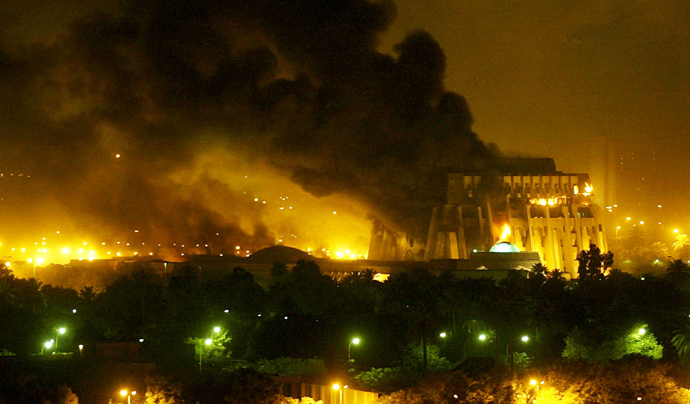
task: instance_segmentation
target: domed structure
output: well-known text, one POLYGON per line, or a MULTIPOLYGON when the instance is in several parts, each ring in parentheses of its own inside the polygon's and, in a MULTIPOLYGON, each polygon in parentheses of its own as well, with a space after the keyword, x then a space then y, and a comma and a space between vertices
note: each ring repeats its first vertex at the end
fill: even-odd
POLYGON ((519 248, 513 244, 509 242, 505 241, 500 241, 490 248, 490 252, 501 253, 512 253, 521 252, 519 248))
POLYGON ((271 263, 293 264, 300 260, 312 260, 313 258, 308 253, 298 249, 285 246, 280 245, 276 246, 273 246, 262 249, 253 253, 247 260, 251 262, 271 263))

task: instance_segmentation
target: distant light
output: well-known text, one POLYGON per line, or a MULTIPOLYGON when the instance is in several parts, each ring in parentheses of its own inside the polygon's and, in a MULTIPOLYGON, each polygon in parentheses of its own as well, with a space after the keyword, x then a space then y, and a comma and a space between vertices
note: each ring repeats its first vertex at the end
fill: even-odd
POLYGON ((77 313, 77 309, 72 309, 72 311, 75 315, 77 313))
POLYGON ((640 335, 644 335, 646 333, 646 329, 645 328, 641 328, 638 330, 638 334, 640 335))
POLYGON ((217 326, 213 328, 213 332, 215 333, 219 333, 221 331, 221 327, 217 326))
POLYGON ((357 337, 353 339, 352 342, 354 345, 358 345, 360 342, 360 338, 357 338, 357 337))
POLYGON ((533 386, 537 384, 537 381, 533 379, 531 380, 530 381, 530 385, 534 385, 533 386))
POLYGON ((631 217, 626 217, 626 220, 629 221, 631 220, 631 217))
POLYGON ((288 316, 284 316, 284 319, 287 320, 288 318, 288 316))
POLYGON ((660 208, 663 206, 661 205, 656 206, 659 208, 660 208))
POLYGON ((44 344, 45 348, 46 348, 50 349, 53 345, 53 341, 52 340, 50 341, 46 341, 44 344))
POLYGON ((333 384, 332 386, 333 390, 338 390, 340 389, 340 385, 336 383, 337 384, 333 384))
POLYGON ((480 334, 478 337, 479 340, 481 341, 485 341, 487 337, 485 334, 480 334))
POLYGON ((64 335, 66 331, 67 330, 63 327, 60 327, 58 330, 59 334, 64 335))
POLYGON ((224 312, 225 313, 229 313, 229 309, 225 309, 224 312))
POLYGON ((644 224, 644 221, 640 221, 639 224, 642 225, 644 224))
POLYGON ((122 156, 120 154, 116 154, 115 156, 116 158, 120 158, 122 156))
POLYGON ((213 343, 212 339, 208 338, 210 339, 206 339, 205 342, 205 344, 208 346, 212 345, 212 341, 213 343))
POLYGON ((528 342, 529 341, 529 337, 527 336, 522 336, 521 340, 524 342, 528 342))
POLYGON ((441 332, 439 336, 442 338, 446 338, 447 334, 445 332, 441 332))
POLYGON ((139 341, 141 343, 143 343, 145 340, 142 338, 140 338, 139 341))
POLYGON ((674 229, 673 231, 674 233, 678 233, 679 231, 679 229, 674 229))

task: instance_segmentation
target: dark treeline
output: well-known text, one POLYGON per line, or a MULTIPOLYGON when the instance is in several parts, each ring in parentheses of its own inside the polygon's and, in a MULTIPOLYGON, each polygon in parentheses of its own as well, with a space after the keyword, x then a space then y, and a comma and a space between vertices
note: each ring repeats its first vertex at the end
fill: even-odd
POLYGON ((78 345, 101 341, 140 341, 150 361, 196 369, 200 348, 210 361, 208 371, 238 363, 253 363, 280 358, 319 358, 329 372, 355 378, 361 385, 387 392, 410 384, 409 372, 447 371, 490 358, 509 372, 552 366, 566 359, 608 363, 630 355, 645 356, 666 362, 682 363, 690 348, 688 269, 671 267, 667 278, 637 277, 615 270, 584 276, 579 281, 567 281, 557 272, 536 265, 526 278, 517 271, 506 279, 460 278, 450 271, 436 274, 420 269, 394 274, 384 283, 374 280, 374 271, 357 272, 338 280, 322 274, 316 263, 301 261, 291 270, 276 263, 271 272, 271 283, 266 287, 259 286, 252 274, 238 267, 216 280, 200 280, 198 268, 183 267, 164 277, 144 267, 118 277, 101 291, 89 286, 76 290, 43 284, 33 279, 16 278, 8 268, 0 268, 0 348, 4 354, 19 358, 55 352, 78 352, 78 345), (59 346, 46 349, 44 342, 57 337, 59 346), (210 337, 214 343, 205 349, 200 342, 210 337), (65 327, 66 333, 56 336, 58 328, 65 327))

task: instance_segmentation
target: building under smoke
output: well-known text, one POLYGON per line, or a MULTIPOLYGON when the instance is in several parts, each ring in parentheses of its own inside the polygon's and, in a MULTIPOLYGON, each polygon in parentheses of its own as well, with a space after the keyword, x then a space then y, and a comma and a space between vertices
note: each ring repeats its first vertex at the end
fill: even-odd
POLYGON ((458 260, 458 270, 462 265, 459 260, 469 260, 473 252, 489 251, 498 241, 509 241, 518 251, 538 253, 541 260, 550 269, 558 269, 573 277, 577 277, 577 256, 580 251, 589 249, 589 244, 595 244, 605 252, 608 248, 598 206, 592 203, 593 190, 587 174, 568 174, 557 171, 553 159, 503 159, 495 171, 475 172, 446 172, 445 199, 433 207, 427 234, 423 242, 402 231, 392 231, 380 223, 374 225, 368 258, 374 260, 416 259, 422 256, 425 261, 444 259, 458 260))

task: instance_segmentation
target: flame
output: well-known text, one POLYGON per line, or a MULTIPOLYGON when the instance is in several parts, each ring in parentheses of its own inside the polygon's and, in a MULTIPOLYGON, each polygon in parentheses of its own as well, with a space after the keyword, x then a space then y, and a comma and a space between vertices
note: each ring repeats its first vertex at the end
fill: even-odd
POLYGON ((588 195, 592 193, 593 192, 593 188, 591 184, 589 182, 585 182, 584 184, 584 188, 585 192, 582 194, 587 195, 588 195))
POLYGON ((502 232, 500 239, 502 241, 508 241, 510 236, 511 236, 511 230, 508 224, 504 224, 502 232))

